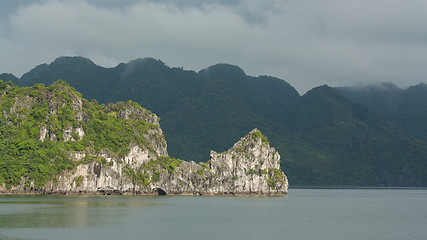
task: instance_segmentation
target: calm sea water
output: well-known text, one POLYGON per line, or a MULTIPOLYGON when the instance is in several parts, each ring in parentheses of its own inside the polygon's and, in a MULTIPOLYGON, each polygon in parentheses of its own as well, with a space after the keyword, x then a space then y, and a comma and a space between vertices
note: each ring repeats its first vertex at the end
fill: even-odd
POLYGON ((152 239, 318 239, 364 239, 427 239, 427 190, 415 189, 291 189, 286 197, 184 197, 160 196, 156 197, 136 196, 0 196, 0 239, 152 239))

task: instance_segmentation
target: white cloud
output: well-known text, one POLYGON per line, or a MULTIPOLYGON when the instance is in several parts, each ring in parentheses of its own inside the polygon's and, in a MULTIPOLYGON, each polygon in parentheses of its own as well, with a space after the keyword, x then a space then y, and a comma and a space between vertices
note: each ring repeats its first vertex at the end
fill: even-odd
POLYGON ((334 86, 373 81, 392 81, 401 86, 407 86, 426 80, 427 73, 424 66, 427 61, 427 31, 425 27, 427 2, 420 0, 405 1, 389 0, 345 0, 341 1, 327 0, 323 1, 307 0, 270 0, 266 1, 242 0, 235 4, 224 4, 212 1, 208 4, 190 5, 178 5, 173 2, 139 1, 124 7, 105 7, 90 4, 86 1, 61 1, 50 0, 23 6, 6 21, 0 25, 0 50, 3 56, 0 62, 0 72, 11 72, 19 76, 38 64, 51 61, 60 55, 79 55, 88 57, 98 64, 110 67, 140 57, 156 57, 171 66, 182 66, 187 69, 199 70, 219 62, 226 62, 241 66, 250 75, 268 74, 285 79, 303 93, 311 88, 325 83, 334 86))

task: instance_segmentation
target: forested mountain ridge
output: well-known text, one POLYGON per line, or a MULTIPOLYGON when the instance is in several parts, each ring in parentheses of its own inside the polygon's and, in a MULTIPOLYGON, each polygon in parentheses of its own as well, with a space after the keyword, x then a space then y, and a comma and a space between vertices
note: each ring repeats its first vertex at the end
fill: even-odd
POLYGON ((340 87, 336 89, 352 101, 364 104, 403 130, 418 138, 427 141, 427 85, 423 83, 403 89, 402 89, 391 83, 384 83, 380 84, 370 85, 359 87, 340 87))
POLYGON ((425 141, 374 111, 368 106, 349 99, 342 91, 326 86, 315 88, 301 97, 294 88, 284 81, 273 77, 264 76, 254 77, 248 76, 239 67, 227 64, 218 64, 198 72, 169 67, 161 61, 150 58, 139 59, 110 68, 102 68, 83 58, 77 57, 62 57, 47 65, 40 65, 23 76, 16 83, 22 85, 30 85, 37 82, 42 82, 46 84, 59 78, 67 81, 87 98, 94 98, 101 102, 126 101, 130 99, 153 111, 161 117, 161 122, 171 155, 188 160, 203 161, 210 150, 223 151, 232 146, 234 140, 256 127, 269 137, 272 144, 282 155, 282 166, 286 171, 291 183, 298 185, 355 185, 388 186, 427 186, 427 178, 424 173, 426 169, 427 150, 425 141))
MULTIPOLYGON (((285 118, 287 128, 292 130, 296 135, 289 144, 293 144, 293 148, 299 151, 287 151, 289 164, 299 164, 302 158, 305 166, 315 166, 310 169, 313 179, 303 184, 309 184, 320 178, 330 178, 330 181, 339 181, 344 185, 411 185, 411 175, 423 178, 423 174, 415 166, 426 167, 427 145, 423 142, 405 134, 393 125, 376 114, 363 105, 352 102, 346 98, 336 90, 327 86, 322 86, 313 89, 305 94, 285 118), (292 152, 300 154, 293 158, 292 152), (408 176, 404 171, 411 172, 408 176), (322 172, 330 173, 323 176, 322 172)), ((308 169, 301 169, 298 176, 308 169)))

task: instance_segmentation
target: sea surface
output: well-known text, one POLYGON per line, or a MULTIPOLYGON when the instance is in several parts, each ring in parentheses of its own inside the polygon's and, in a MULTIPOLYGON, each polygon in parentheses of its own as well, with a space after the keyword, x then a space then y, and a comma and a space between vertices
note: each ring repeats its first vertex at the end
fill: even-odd
POLYGON ((0 239, 105 239, 184 239, 188 240, 199 239, 263 239, 314 239, 318 240, 373 239, 379 240, 408 239, 427 239, 427 189, 291 189, 286 197, 255 197, 157 196, 0 196, 0 239))

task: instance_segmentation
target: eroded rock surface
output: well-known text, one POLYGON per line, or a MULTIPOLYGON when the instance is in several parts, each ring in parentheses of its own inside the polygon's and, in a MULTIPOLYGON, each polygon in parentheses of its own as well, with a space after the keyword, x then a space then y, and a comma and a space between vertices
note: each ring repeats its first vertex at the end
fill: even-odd
MULTIPOLYGON (((84 194, 192 194, 199 195, 254 194, 270 195, 287 193, 288 185, 287 177, 280 169, 280 155, 275 149, 270 147, 267 139, 259 130, 255 129, 241 139, 228 151, 220 153, 211 150, 210 159, 205 163, 188 162, 169 157, 165 139, 156 115, 132 102, 100 105, 95 102, 89 102, 62 80, 47 88, 38 84, 30 88, 4 87, 3 91, 16 97, 7 99, 4 93, 0 103, 3 104, 2 120, 5 124, 4 133, 9 134, 21 131, 20 126, 26 126, 28 130, 21 132, 33 140, 28 141, 25 136, 5 149, 17 149, 12 153, 20 154, 26 159, 21 165, 17 164, 9 170, 16 171, 23 169, 22 174, 0 176, 0 193, 84 194), (63 166, 57 171, 51 170, 58 166, 63 166), (51 152, 52 147, 56 147, 56 152, 51 152), (33 158, 38 153, 38 159, 33 158), (117 145, 121 147, 114 150, 117 145), (43 146, 51 146, 50 149, 43 146)), ((16 156, 15 163, 23 159, 16 156)), ((8 166, 2 168, 9 171, 8 166)))
MULTIPOLYGON (((46 194, 54 193, 71 194, 138 194, 155 195, 159 194, 178 195, 248 195, 252 194, 263 195, 281 195, 287 193, 288 185, 287 177, 280 169, 280 155, 275 149, 270 147, 268 142, 259 130, 255 129, 242 138, 228 151, 220 153, 211 150, 210 159, 205 163, 196 163, 192 161, 188 162, 171 158, 167 156, 166 146, 156 146, 156 154, 147 150, 142 149, 138 146, 134 146, 126 157, 118 158, 112 158, 105 153, 96 156, 103 161, 96 160, 86 164, 80 164, 74 170, 66 171, 58 177, 56 182, 51 182, 41 191, 46 194)), ((22 184, 13 188, 14 192, 32 192, 22 184)), ((73 157, 75 161, 80 161, 85 158, 85 153, 75 153, 73 157)))
MULTIPOLYGON (((267 139, 263 136, 259 130, 255 129, 239 141, 230 149, 226 152, 222 153, 218 153, 211 151, 210 158, 207 163, 183 162, 172 172, 162 171, 161 177, 158 182, 151 182, 147 188, 142 188, 141 191, 150 191, 161 188, 166 194, 198 194, 203 195, 244 194, 261 194, 266 195, 283 194, 287 194, 288 182, 287 178, 280 168, 280 155, 275 149, 270 147, 267 139)), ((154 172, 150 169, 144 169, 150 172, 154 172)))

